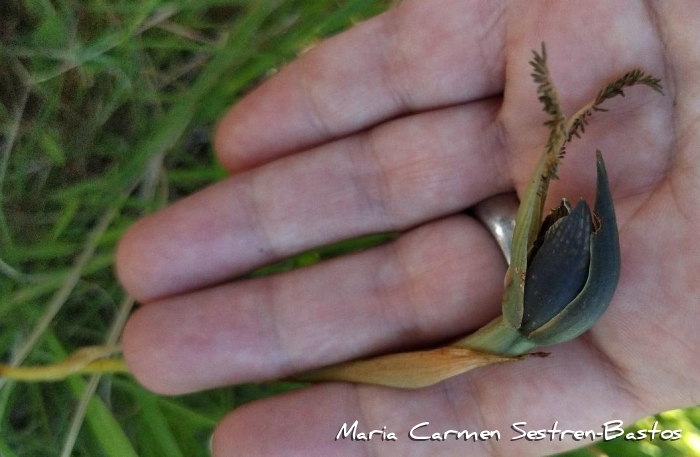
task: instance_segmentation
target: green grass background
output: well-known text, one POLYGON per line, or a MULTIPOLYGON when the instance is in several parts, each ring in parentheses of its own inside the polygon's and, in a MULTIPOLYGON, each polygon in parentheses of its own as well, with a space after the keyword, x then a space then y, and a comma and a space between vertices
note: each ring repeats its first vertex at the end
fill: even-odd
MULTIPOLYGON (((201 1, 39 0, 1 0, 0 9, 0 351, 3 360, 33 364, 51 363, 82 346, 116 341, 133 303, 117 283, 112 267, 115 246, 122 233, 134 220, 225 176, 224 170, 215 161, 209 140, 212 128, 225 109, 277 68, 323 37, 340 31, 388 7, 389 1, 349 0, 205 0, 201 1)), ((107 376, 52 383, 19 383, 0 380, 0 456, 144 456, 208 456, 206 443, 217 421, 234 407, 294 387, 283 383, 230 387, 174 398, 159 397, 143 389, 128 376, 107 376)), ((683 430, 683 441, 634 443, 619 440, 576 451, 567 455, 622 455, 681 456, 700 455, 700 409, 687 409, 647 418, 634 427, 648 428, 657 419, 664 428, 683 430)), ((387 240, 381 235, 343 243, 284 261, 255 274, 267 274, 302 266, 387 240)))

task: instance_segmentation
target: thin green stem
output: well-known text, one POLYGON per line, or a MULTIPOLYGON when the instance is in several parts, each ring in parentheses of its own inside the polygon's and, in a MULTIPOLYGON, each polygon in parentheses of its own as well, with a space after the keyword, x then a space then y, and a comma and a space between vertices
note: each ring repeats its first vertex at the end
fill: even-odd
POLYGON ((536 344, 530 341, 517 330, 506 323, 502 316, 499 316, 483 327, 474 333, 460 340, 452 345, 454 347, 466 348, 488 353, 510 356, 515 356, 524 354, 536 347, 536 344))

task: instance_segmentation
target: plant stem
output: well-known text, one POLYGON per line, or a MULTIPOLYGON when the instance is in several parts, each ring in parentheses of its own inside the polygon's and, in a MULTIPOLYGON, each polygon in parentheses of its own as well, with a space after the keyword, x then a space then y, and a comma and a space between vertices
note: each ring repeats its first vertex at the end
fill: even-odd
POLYGON ((0 378, 31 382, 42 381, 57 381, 62 380, 71 375, 88 374, 129 373, 128 368, 122 358, 106 358, 110 355, 121 350, 116 346, 92 346, 81 348, 62 361, 54 364, 39 366, 22 366, 0 365, 0 378))
POLYGON ((488 353, 509 356, 515 356, 524 354, 536 347, 536 344, 528 340, 516 329, 507 324, 503 317, 499 316, 483 327, 474 333, 460 340, 452 345, 453 347, 466 348, 488 353))

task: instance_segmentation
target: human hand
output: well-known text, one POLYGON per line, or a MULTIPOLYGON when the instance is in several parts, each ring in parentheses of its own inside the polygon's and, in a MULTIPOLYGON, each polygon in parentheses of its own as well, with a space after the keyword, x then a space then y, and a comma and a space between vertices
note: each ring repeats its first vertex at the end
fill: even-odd
POLYGON ((552 348, 552 356, 481 369, 425 389, 405 391, 346 384, 322 384, 251 404, 232 412, 218 427, 213 440, 214 455, 448 455, 469 452, 476 455, 541 455, 584 444, 570 439, 537 442, 511 441, 513 422, 527 422, 527 429, 550 428, 555 421, 568 430, 599 430, 602 423, 615 419, 630 421, 656 411, 699 403, 697 352, 700 287, 694 277, 699 269, 696 207, 700 200, 697 180, 700 158, 696 150, 700 70, 697 40, 698 5, 692 2, 667 4, 592 2, 582 6, 545 2, 514 3, 404 0, 398 7, 314 48, 232 108, 218 128, 216 144, 221 160, 234 175, 138 223, 125 236, 117 256, 118 271, 127 290, 145 304, 128 322, 123 339, 125 357, 136 378, 158 393, 175 394, 231 384, 284 377, 300 371, 369 355, 437 344, 474 331, 499 312, 505 264, 489 233, 461 210, 499 192, 524 190, 547 134, 529 75, 530 50, 547 42, 550 68, 567 113, 591 99, 600 86, 636 66, 662 78, 666 98, 642 89, 630 89, 631 99, 607 101, 608 113, 596 113, 581 140, 572 142, 546 206, 551 207, 562 197, 593 196, 596 147, 603 151, 615 200, 622 254, 622 277, 608 312, 581 338, 552 348), (372 250, 276 276, 228 283, 229 279, 302 250, 362 234, 391 230, 406 231, 399 240, 372 250), (408 439, 408 429, 427 420, 431 430, 501 430, 501 441, 417 443, 408 439), (341 425, 358 420, 362 432, 384 427, 398 436, 398 441, 333 441, 341 425))

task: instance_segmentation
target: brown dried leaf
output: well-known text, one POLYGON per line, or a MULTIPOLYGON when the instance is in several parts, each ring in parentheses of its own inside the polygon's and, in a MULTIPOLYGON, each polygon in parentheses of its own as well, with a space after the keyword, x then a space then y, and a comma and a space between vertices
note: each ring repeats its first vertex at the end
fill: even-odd
POLYGON ((386 355, 368 359, 348 362, 326 367, 300 374, 294 377, 295 381, 319 382, 324 381, 341 381, 385 386, 399 388, 419 388, 428 386, 479 367, 521 359, 530 355, 543 355, 541 353, 510 357, 479 352, 464 348, 448 347, 436 349, 386 355))

